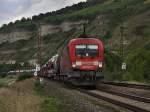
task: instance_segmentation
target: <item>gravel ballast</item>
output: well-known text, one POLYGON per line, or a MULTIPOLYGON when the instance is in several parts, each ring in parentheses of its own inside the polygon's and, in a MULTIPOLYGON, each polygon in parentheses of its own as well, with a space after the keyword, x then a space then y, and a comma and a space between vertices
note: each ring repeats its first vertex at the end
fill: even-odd
POLYGON ((60 83, 45 79, 44 81, 44 85, 45 93, 48 97, 49 96, 53 97, 57 99, 58 111, 61 112, 129 112, 126 110, 121 108, 114 105, 98 99, 87 95, 80 92, 75 89, 69 87, 62 83, 60 83))

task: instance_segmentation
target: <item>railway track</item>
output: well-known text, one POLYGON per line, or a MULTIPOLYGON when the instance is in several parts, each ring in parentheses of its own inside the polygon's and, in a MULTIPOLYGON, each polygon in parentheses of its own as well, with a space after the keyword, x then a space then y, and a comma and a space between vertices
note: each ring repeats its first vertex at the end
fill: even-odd
POLYGON ((96 87, 96 89, 94 90, 87 90, 87 87, 86 89, 75 87, 77 86, 70 85, 68 86, 67 84, 67 89, 68 87, 79 91, 80 91, 80 92, 96 98, 100 99, 113 104, 124 108, 134 112, 150 112, 150 99, 143 97, 141 97, 134 95, 124 93, 115 91, 110 91, 106 89, 106 90, 100 87, 96 87))
MULTIPOLYGON (((111 89, 111 91, 108 89, 103 89, 106 88, 102 85, 101 87, 97 86, 95 90, 87 90, 87 87, 86 89, 78 88, 72 85, 71 85, 70 84, 69 89, 70 87, 71 86, 72 89, 75 89, 85 94, 89 94, 88 95, 105 101, 116 105, 124 108, 134 112, 150 112, 150 98, 147 98, 134 95, 126 93, 116 91, 112 91, 111 89)), ((123 86, 122 84, 121 88, 122 86, 125 87, 129 87, 127 86, 123 86)), ((108 84, 108 85, 112 85, 111 84, 108 84)), ((112 84, 113 85, 114 85, 116 84, 112 84)), ((133 88, 135 87, 130 87, 133 88)), ((136 86, 135 88, 137 88, 136 86)), ((139 87, 138 88, 139 90, 139 87)))
POLYGON ((123 97, 132 99, 138 101, 146 103, 150 103, 150 98, 142 97, 140 96, 127 93, 119 92, 120 91, 115 91, 107 89, 105 89, 105 88, 101 86, 97 86, 97 88, 95 89, 105 92, 115 95, 117 95, 123 97))
POLYGON ((118 106, 125 108, 134 112, 150 112, 150 103, 146 103, 137 101, 126 97, 121 96, 115 93, 116 94, 112 94, 105 91, 106 92, 99 90, 92 90, 78 89, 80 92, 84 93, 97 98, 100 99, 104 100, 105 101, 109 102, 118 106))
POLYGON ((149 90, 150 92, 150 85, 138 84, 132 84, 119 82, 114 82, 104 81, 100 83, 110 85, 120 86, 132 88, 138 89, 149 90))
POLYGON ((118 89, 111 87, 114 86, 120 88, 125 87, 126 89, 128 88, 144 90, 148 91, 150 90, 150 86, 149 85, 145 85, 129 84, 124 83, 108 82, 104 82, 95 88, 97 89, 95 90, 86 90, 80 89, 80 91, 89 95, 103 100, 124 108, 125 108, 134 112, 150 112, 150 98, 145 97, 141 96, 139 96, 135 94, 131 93, 133 94, 126 92, 120 91, 118 91, 122 89, 120 89, 116 90, 118 89), (106 86, 107 84, 107 88, 106 86))

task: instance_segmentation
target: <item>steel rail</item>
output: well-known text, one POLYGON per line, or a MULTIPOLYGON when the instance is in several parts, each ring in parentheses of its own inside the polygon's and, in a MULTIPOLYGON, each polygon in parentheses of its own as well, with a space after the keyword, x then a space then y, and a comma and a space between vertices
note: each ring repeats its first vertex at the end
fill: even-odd
POLYGON ((121 107, 125 108, 134 112, 150 112, 150 111, 136 106, 128 104, 129 103, 126 103, 116 100, 109 98, 105 96, 99 95, 86 90, 81 89, 77 89, 81 92, 97 98, 100 99, 101 99, 108 102, 116 105, 121 107))
POLYGON ((104 81, 100 83, 111 85, 120 86, 132 88, 138 89, 149 90, 150 92, 150 85, 138 84, 132 84, 119 82, 114 82, 104 81))
POLYGON ((150 98, 140 97, 142 96, 133 95, 125 93, 113 91, 114 90, 108 90, 107 88, 107 90, 103 88, 102 88, 99 86, 97 86, 96 89, 101 91, 109 93, 113 95, 117 95, 123 97, 131 99, 142 102, 146 103, 150 103, 150 98))

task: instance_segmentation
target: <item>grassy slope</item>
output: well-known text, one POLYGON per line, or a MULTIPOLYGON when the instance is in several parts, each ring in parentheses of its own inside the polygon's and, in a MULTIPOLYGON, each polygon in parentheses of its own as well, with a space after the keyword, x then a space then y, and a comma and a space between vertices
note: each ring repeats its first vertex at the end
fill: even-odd
POLYGON ((13 76, 12 77, 10 76, 8 77, 0 77, 0 88, 3 87, 4 87, 8 86, 11 82, 15 81, 15 78, 17 77, 13 76))
POLYGON ((30 79, 28 80, 16 83, 13 84, 6 88, 1 88, 0 91, 0 112, 40 112, 40 105, 42 104, 43 100, 44 99, 42 99, 38 96, 34 90, 34 80, 32 79, 30 79))
POLYGON ((43 85, 38 82, 40 81, 38 81, 33 78, 26 77, 22 75, 23 76, 9 76, 2 78, 0 78, 0 112, 57 112, 58 107, 56 103, 56 99, 50 96, 45 95, 45 93, 43 85), (11 83, 11 82, 13 82, 16 81, 15 83, 11 83), (11 84, 10 86, 10 82, 11 84), (27 79, 28 78, 30 79, 27 79))
POLYGON ((143 4, 143 1, 145 0, 125 0, 127 1, 121 0, 116 0, 116 2, 112 0, 108 0, 102 4, 98 4, 92 7, 87 8, 74 12, 64 14, 60 15, 53 16, 49 16, 43 19, 45 20, 42 20, 51 23, 55 23, 57 21, 58 23, 66 20, 71 21, 69 20, 74 21, 82 19, 88 19, 92 20, 94 19, 96 15, 101 14, 110 14, 112 16, 110 24, 112 25, 112 27, 117 24, 123 21, 127 18, 132 15, 132 16, 142 12, 142 11, 147 10, 147 8, 150 6, 147 4, 143 4))

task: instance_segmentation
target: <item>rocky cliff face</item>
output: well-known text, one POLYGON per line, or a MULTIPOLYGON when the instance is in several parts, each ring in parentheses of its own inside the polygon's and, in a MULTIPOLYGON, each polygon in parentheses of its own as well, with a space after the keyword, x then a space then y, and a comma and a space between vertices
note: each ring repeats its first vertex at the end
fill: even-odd
POLYGON ((19 40, 24 39, 26 40, 30 38, 32 34, 32 32, 24 30, 13 30, 12 32, 6 33, 0 33, 0 44, 4 42, 6 42, 6 41, 11 43, 19 40))
MULTIPOLYGON (((35 32, 26 30, 14 29, 11 32, 7 33, 0 33, 0 63, 11 63, 22 62, 26 61, 34 65, 36 62, 36 46, 37 42, 36 38, 32 38, 30 37, 35 37, 35 32)), ((56 48, 58 43, 59 45, 61 41, 57 43, 55 43, 55 40, 60 39, 64 40, 63 39, 68 36, 67 33, 68 32, 72 31, 72 29, 82 29, 83 27, 83 23, 87 22, 81 20, 81 21, 73 22, 64 22, 59 25, 54 25, 48 24, 42 25, 40 26, 41 30, 41 37, 42 35, 44 39, 43 40, 44 46, 43 44, 43 49, 46 49, 46 51, 43 50, 44 53, 51 51, 52 51, 53 47, 52 50, 49 44, 48 46, 47 43, 44 43, 46 38, 46 35, 48 35, 48 37, 47 42, 53 44, 56 48), (57 35, 60 33, 61 36, 57 35), (50 41, 51 39, 52 41, 52 42, 50 41), (51 34, 49 35, 47 34, 51 34)))
MULTIPOLYGON (((64 32, 69 31, 74 28, 79 29, 80 29, 82 25, 85 21, 79 21, 77 22, 64 22, 59 25, 49 25, 51 24, 47 25, 49 24, 45 25, 41 25, 41 35, 43 36, 49 34, 57 33, 60 32, 64 32)), ((8 33, 0 33, 0 44, 4 42, 10 42, 10 43, 20 40, 25 39, 23 40, 28 40, 32 35, 33 32, 32 31, 22 30, 18 30, 16 29, 8 33)))
POLYGON ((44 36, 44 35, 56 33, 61 32, 65 32, 69 31, 74 28, 79 29, 81 28, 82 24, 86 22, 87 21, 85 21, 81 20, 83 21, 71 22, 64 22, 59 25, 42 25, 41 28, 41 35, 44 36))

